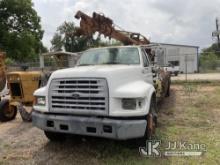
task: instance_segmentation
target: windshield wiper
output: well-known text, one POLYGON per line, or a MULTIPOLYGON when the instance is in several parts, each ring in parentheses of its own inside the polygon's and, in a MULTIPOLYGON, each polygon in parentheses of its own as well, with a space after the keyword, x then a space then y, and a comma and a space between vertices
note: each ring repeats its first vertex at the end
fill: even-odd
POLYGON ((95 64, 80 64, 76 66, 83 66, 96 65, 118 65, 116 64, 124 65, 128 65, 130 64, 125 64, 117 62, 105 62, 107 63, 103 63, 97 64, 99 63, 95 64))
POLYGON ((107 63, 102 63, 99 65, 111 64, 120 64, 122 63, 114 62, 105 62, 107 63))
POLYGON ((78 65, 76 66, 85 66, 94 65, 92 64, 80 64, 78 65))

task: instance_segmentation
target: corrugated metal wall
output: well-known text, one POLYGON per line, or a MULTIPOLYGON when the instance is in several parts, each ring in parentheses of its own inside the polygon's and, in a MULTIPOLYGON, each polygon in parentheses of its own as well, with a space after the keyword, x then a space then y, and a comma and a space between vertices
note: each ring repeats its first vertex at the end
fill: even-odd
POLYGON ((163 65, 167 65, 172 61, 179 61, 180 72, 185 73, 187 70, 187 73, 193 73, 198 72, 198 47, 186 46, 166 44, 160 44, 161 50, 159 50, 165 53, 161 53, 160 58, 158 58, 158 64, 163 63, 165 64, 163 65))

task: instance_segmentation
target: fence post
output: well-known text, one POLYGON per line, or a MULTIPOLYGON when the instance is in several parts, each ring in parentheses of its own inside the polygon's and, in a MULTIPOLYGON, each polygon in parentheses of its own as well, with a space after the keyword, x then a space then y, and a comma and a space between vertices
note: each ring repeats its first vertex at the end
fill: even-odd
POLYGON ((187 83, 187 54, 185 54, 185 80, 187 83))

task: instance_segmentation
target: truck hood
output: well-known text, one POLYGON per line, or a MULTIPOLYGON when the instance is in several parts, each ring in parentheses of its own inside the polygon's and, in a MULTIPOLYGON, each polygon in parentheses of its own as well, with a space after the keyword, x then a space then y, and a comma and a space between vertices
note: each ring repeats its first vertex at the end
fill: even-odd
MULTIPOLYGON (((125 65, 101 65, 97 66, 83 66, 72 68, 55 71, 51 76, 49 81, 48 86, 52 80, 52 79, 67 78, 104 78, 107 80, 109 91, 110 97, 119 97, 119 95, 123 95, 119 92, 117 91, 124 91, 125 86, 127 88, 133 89, 128 91, 136 90, 140 87, 142 87, 141 88, 137 90, 143 91, 143 86, 141 85, 143 82, 143 78, 142 67, 138 65, 139 66, 125 65)), ((129 94, 130 96, 134 96, 134 94, 129 94)), ((132 92, 137 94, 137 91, 132 92)))
POLYGON ((47 86, 39 89, 33 94, 36 96, 46 96, 46 103, 47 101, 46 107, 36 107, 44 112, 49 111, 49 105, 50 85, 52 80, 56 79, 85 78, 103 78, 107 80, 107 87, 104 89, 108 88, 109 106, 109 116, 139 116, 148 113, 144 110, 149 109, 151 95, 155 90, 152 84, 152 79, 152 75, 149 74, 149 78, 151 82, 145 81, 144 77, 146 76, 144 73, 144 68, 140 66, 124 65, 101 65, 99 66, 84 66, 66 69, 60 70, 53 72, 48 82, 47 86), (121 100, 124 98, 133 98, 137 99, 142 102, 139 106, 140 107, 137 111, 133 111, 122 109, 122 104, 121 100))
POLYGON ((140 66, 128 65, 96 65, 94 66, 79 66, 72 68, 64 69, 56 71, 51 75, 51 79, 58 78, 69 78, 80 77, 100 78, 105 78, 107 79, 113 76, 113 77, 118 76, 122 76, 123 78, 127 78, 133 76, 138 76, 137 73, 141 74, 140 73, 141 68, 140 66))

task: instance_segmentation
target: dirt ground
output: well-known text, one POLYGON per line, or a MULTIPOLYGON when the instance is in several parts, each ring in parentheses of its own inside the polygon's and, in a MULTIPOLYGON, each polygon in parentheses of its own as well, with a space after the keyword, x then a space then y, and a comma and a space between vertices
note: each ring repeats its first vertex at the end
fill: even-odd
POLYGON ((115 141, 106 139, 92 138, 85 138, 71 136, 64 143, 56 143, 48 141, 41 130, 33 127, 31 123, 26 123, 22 122, 20 117, 18 114, 16 120, 5 123, 0 123, 0 164, 6 164, 26 165, 37 164, 41 165, 48 164, 54 165, 59 164, 115 164, 190 164, 220 164, 220 111, 220 85, 204 85, 197 85, 172 85, 171 90, 171 96, 163 101, 159 106, 159 119, 158 117, 157 139, 166 140, 182 140, 192 142, 203 143, 207 145, 207 150, 202 157, 173 157, 151 158, 146 158, 139 156, 138 147, 132 147, 131 141, 115 141))

